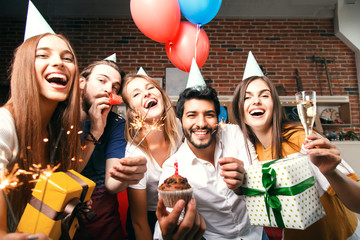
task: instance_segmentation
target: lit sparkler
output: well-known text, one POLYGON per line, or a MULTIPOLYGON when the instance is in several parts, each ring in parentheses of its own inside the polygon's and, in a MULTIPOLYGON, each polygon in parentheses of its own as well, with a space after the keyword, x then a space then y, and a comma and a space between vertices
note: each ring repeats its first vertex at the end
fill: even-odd
POLYGON ((163 127, 163 124, 159 125, 158 126, 159 121, 157 121, 153 123, 150 127, 150 129, 141 140, 137 145, 135 148, 135 150, 138 146, 142 145, 141 144, 150 133, 152 130, 158 130, 162 125, 163 127))
POLYGON ((218 124, 219 128, 221 129, 225 129, 226 125, 226 124, 224 121, 220 121, 218 124))
POLYGON ((211 133, 211 136, 213 134, 218 130, 225 130, 226 124, 225 122, 221 121, 216 125, 218 127, 214 129, 211 133))
POLYGON ((133 146, 132 145, 140 130, 144 125, 144 121, 150 110, 150 108, 149 108, 144 117, 139 116, 135 116, 134 119, 135 120, 131 123, 130 123, 133 127, 133 128, 137 130, 132 140, 129 145, 129 146, 133 146))
POLYGON ((48 166, 44 169, 41 169, 41 164, 34 164, 32 165, 34 166, 29 168, 34 171, 33 179, 36 175, 38 180, 40 176, 40 175, 44 175, 46 179, 45 184, 45 185, 42 196, 37 218, 34 230, 34 235, 36 232, 36 230, 38 225, 40 214, 42 211, 43 204, 46 191, 48 183, 49 178, 56 169, 59 168, 60 164, 56 165, 57 166, 47 165, 48 166))
POLYGON ((4 199, 5 199, 8 210, 9 213, 15 225, 17 226, 18 224, 9 200, 6 193, 9 189, 13 189, 18 186, 22 184, 19 180, 18 176, 22 174, 28 174, 30 173, 24 170, 20 169, 19 170, 18 164, 15 164, 11 172, 9 174, 5 167, 3 163, 0 163, 0 190, 2 191, 4 199))
POLYGON ((21 169, 19 169, 18 164, 15 164, 11 172, 9 174, 5 167, 3 163, 0 163, 0 189, 5 191, 9 189, 12 189, 22 184, 19 180, 18 177, 19 175, 24 174, 30 174, 32 173, 21 169))
MULTIPOLYGON (((37 217, 35 226, 33 234, 37 232, 36 231, 38 225, 40 214, 42 211, 43 203, 48 183, 48 179, 57 168, 59 168, 60 164, 54 166, 55 160, 56 151, 57 151, 60 140, 64 132, 64 128, 61 128, 58 136, 55 142, 55 146, 50 155, 50 165, 49 163, 45 169, 41 169, 41 164, 33 164, 30 168, 33 172, 32 176, 35 181, 40 178, 40 175, 44 175, 46 179, 41 201, 38 214, 37 217)), ((72 132, 71 131, 74 127, 75 126, 71 125, 69 130, 65 133, 68 135, 72 132)))
POLYGON ((46 176, 47 178, 51 176, 53 172, 54 172, 59 168, 60 164, 59 162, 59 164, 55 166, 47 165, 47 167, 46 168, 42 168, 41 164, 33 164, 31 168, 30 166, 29 169, 31 172, 28 172, 32 174, 32 179, 35 181, 37 181, 42 174, 46 176))
POLYGON ((150 133, 150 132, 154 130, 158 130, 165 124, 159 124, 161 120, 162 121, 165 120, 167 112, 173 107, 171 105, 161 116, 157 121, 154 121, 152 125, 151 125, 149 130, 140 141, 135 147, 131 154, 129 155, 131 156, 134 152, 141 144, 150 133))
MULTIPOLYGON (((56 152, 57 149, 61 138, 64 131, 64 130, 65 129, 61 128, 58 136, 56 140, 54 149, 53 150, 51 153, 50 158, 50 165, 54 165, 54 160, 56 152)), ((70 134, 70 130, 68 131, 67 132, 68 136, 70 134)), ((69 128, 73 129, 73 125, 69 128)))

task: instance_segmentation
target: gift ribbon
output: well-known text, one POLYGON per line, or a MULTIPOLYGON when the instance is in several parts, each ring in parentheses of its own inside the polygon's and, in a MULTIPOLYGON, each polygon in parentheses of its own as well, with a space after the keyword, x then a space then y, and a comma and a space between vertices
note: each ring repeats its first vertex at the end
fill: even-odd
POLYGON ((270 207, 273 211, 276 223, 279 228, 286 228, 282 218, 281 213, 282 206, 280 201, 277 195, 292 196, 296 195, 304 191, 314 185, 315 181, 314 177, 310 177, 307 179, 291 187, 287 187, 279 188, 275 189, 276 179, 276 172, 273 168, 269 167, 280 159, 278 159, 265 164, 262 167, 262 183, 265 189, 265 190, 254 189, 241 187, 242 193, 247 196, 264 195, 264 199, 268 217, 270 225, 271 227, 270 207))
POLYGON ((62 233, 60 239, 63 240, 71 240, 71 239, 69 235, 69 231, 73 222, 75 218, 75 216, 78 220, 79 224, 83 227, 85 227, 82 221, 81 216, 84 216, 86 219, 91 220, 94 216, 95 218, 95 213, 91 209, 86 206, 86 203, 84 203, 78 198, 73 198, 73 199, 69 201, 67 205, 65 206, 63 214, 63 217, 61 221, 61 231, 62 233))
POLYGON ((71 199, 66 205, 63 212, 58 212, 45 203, 33 196, 30 198, 29 204, 39 211, 41 207, 41 212, 49 218, 55 221, 61 220, 61 224, 62 234, 60 239, 71 239, 69 235, 69 231, 71 227, 73 221, 76 216, 80 224, 81 220, 79 215, 82 215, 89 219, 93 218, 95 216, 95 212, 94 212, 86 206, 86 203, 83 203, 89 188, 88 184, 79 177, 67 170, 66 174, 73 179, 82 187, 82 191, 80 197, 71 199))
POLYGON ((80 185, 83 189, 82 192, 80 196, 80 201, 84 201, 85 198, 89 187, 88 188, 88 184, 79 177, 72 173, 73 172, 68 171, 64 173, 66 174, 80 184, 80 185))
POLYGON ((33 207, 39 212, 41 207, 41 212, 49 218, 55 221, 62 219, 62 212, 58 212, 49 206, 45 203, 33 196, 32 196, 29 202, 29 204, 33 207))
POLYGON ((73 179, 79 183, 83 189, 80 198, 74 198, 68 202, 64 209, 63 216, 61 223, 61 227, 62 233, 60 239, 65 240, 70 240, 69 231, 73 222, 74 218, 76 217, 82 226, 82 222, 81 215, 88 219, 93 219, 91 218, 95 217, 95 212, 94 212, 85 205, 87 204, 83 202, 86 196, 88 189, 88 184, 79 177, 69 171, 68 171, 64 174, 66 174, 73 179))

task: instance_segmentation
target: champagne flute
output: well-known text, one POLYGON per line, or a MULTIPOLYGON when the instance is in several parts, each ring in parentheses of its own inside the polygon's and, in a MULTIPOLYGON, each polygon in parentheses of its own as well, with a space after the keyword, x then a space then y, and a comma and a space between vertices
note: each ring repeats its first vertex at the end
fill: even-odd
POLYGON ((315 121, 316 113, 316 92, 314 91, 302 91, 295 94, 298 113, 306 134, 306 140, 311 133, 312 133, 313 127, 315 121))

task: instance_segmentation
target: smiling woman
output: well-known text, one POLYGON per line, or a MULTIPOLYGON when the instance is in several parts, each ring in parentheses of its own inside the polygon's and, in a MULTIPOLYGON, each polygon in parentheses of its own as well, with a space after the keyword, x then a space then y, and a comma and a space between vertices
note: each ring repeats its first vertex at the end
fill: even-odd
MULTIPOLYGON (((327 215, 304 230, 272 228, 265 227, 265 231, 268 235, 269 239, 311 239, 359 239, 360 233, 359 222, 355 214, 345 207, 344 204, 353 209, 358 209, 358 201, 351 201, 350 196, 356 196, 359 186, 355 184, 359 179, 351 168, 341 158, 338 150, 327 139, 317 135, 309 135, 309 141, 305 141, 305 133, 299 122, 293 122, 288 120, 281 106, 279 97, 273 84, 267 76, 252 76, 243 80, 236 89, 232 105, 235 118, 242 131, 246 140, 250 140, 255 146, 259 161, 263 161, 287 157, 289 158, 301 155, 308 154, 314 170, 314 176, 317 183, 319 193, 321 197, 321 201, 327 215)), ((249 154, 249 145, 247 149, 249 154)))
POLYGON ((55 36, 47 36, 39 40, 35 55, 35 66, 36 78, 39 85, 40 95, 48 101, 54 102, 55 106, 56 106, 58 102, 64 101, 67 97, 70 91, 75 73, 74 55, 63 40, 55 36))
MULTIPOLYGON (((78 133, 80 126, 80 95, 77 62, 74 52, 67 39, 61 35, 49 34, 41 34, 28 39, 16 49, 11 69, 11 96, 7 103, 0 109, 0 150, 0 160, 10 171, 16 162, 21 169, 28 170, 34 164, 39 164, 44 168, 49 164, 60 164, 59 170, 64 171, 76 167, 76 162, 70 160, 77 158, 80 150, 80 137, 78 133), (69 134, 61 134, 62 130, 66 130, 69 134), (56 156, 50 159, 52 155, 56 156)), ((24 177, 19 191, 11 191, 9 197, 17 218, 19 219, 31 194, 31 190, 34 186, 24 177)), ((7 231, 14 231, 15 227, 13 221, 2 221, 8 213, 1 194, 0 199, 0 237, 7 231)))
MULTIPOLYGON (((125 137, 128 143, 126 153, 126 157, 134 156, 144 156, 147 160, 147 171, 144 177, 138 184, 130 185, 128 189, 129 211, 127 228, 129 235, 129 239, 152 239, 156 219, 155 212, 158 200, 157 188, 162 169, 162 165, 167 158, 176 151, 181 141, 174 110, 169 98, 166 93, 158 84, 154 79, 144 75, 127 75, 124 80, 122 85, 121 94, 127 107, 125 137)), ((106 188, 112 188, 122 183, 119 181, 112 181, 106 188)))

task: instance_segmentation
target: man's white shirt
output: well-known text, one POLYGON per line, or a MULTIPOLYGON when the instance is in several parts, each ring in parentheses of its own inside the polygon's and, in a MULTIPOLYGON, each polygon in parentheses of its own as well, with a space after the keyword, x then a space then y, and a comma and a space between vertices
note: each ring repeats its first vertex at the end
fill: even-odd
POLYGON ((257 156, 254 148, 249 141, 251 156, 249 159, 246 149, 243 135, 240 129, 237 125, 224 125, 218 132, 216 138, 216 147, 214 157, 214 166, 209 162, 196 157, 188 145, 187 140, 182 144, 178 151, 163 164, 163 170, 160 179, 159 184, 163 183, 164 180, 175 173, 174 162, 178 161, 178 172, 181 176, 186 177, 193 188, 193 196, 196 200, 197 210, 204 219, 206 223, 206 231, 204 236, 207 240, 214 239, 261 239, 264 228, 250 225, 245 203, 242 196, 236 194, 226 186, 222 176, 220 176, 221 169, 218 160, 223 157, 233 157, 243 161, 245 167, 251 165, 252 161, 257 161, 257 156))

